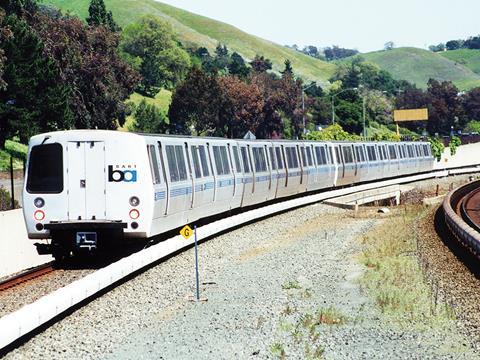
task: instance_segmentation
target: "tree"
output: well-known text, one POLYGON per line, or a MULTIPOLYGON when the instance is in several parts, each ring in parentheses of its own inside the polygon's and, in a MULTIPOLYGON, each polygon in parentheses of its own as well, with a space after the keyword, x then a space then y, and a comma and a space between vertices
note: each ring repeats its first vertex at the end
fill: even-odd
POLYGON ((480 88, 474 88, 467 93, 465 97, 464 104, 464 108, 468 119, 475 120, 480 120, 480 88))
POLYGON ((427 129, 430 134, 438 133, 443 134, 449 134, 452 126, 453 128, 463 127, 464 123, 463 111, 460 100, 457 95, 458 93, 458 89, 452 82, 448 81, 440 82, 431 78, 428 83, 427 93, 429 97, 429 119, 427 125, 427 129))
POLYGON ((86 20, 90 26, 98 26, 102 25, 107 27, 109 29, 114 32, 122 30, 115 22, 111 11, 107 11, 103 0, 91 0, 90 4, 88 9, 89 15, 86 20))
POLYGON ((125 120, 125 101, 133 91, 139 80, 139 75, 134 71, 120 58, 118 53, 119 35, 102 26, 94 27, 87 27, 79 19, 71 17, 53 18, 38 12, 32 20, 32 26, 45 42, 44 55, 53 60, 59 72, 59 82, 70 89, 70 95, 69 104, 75 118, 73 127, 80 128, 116 129, 118 124, 122 125, 125 120))
POLYGON ((441 43, 437 45, 431 45, 429 46, 429 50, 433 52, 440 52, 445 50, 445 44, 441 43))
POLYGON ((219 84, 225 100, 220 112, 220 126, 224 128, 223 134, 231 138, 241 138, 249 130, 255 134, 263 118, 264 99, 258 86, 254 84, 248 84, 233 76, 228 76, 219 78, 219 84))
POLYGON ((145 99, 143 99, 136 108, 133 114, 135 121, 133 125, 132 130, 136 132, 151 133, 164 133, 168 131, 169 125, 166 117, 164 113, 154 105, 147 103, 145 99))
POLYGON ((124 57, 135 69, 139 71, 143 78, 139 90, 145 94, 153 96, 163 87, 171 89, 183 80, 190 66, 190 59, 188 54, 184 49, 180 47, 174 35, 171 25, 155 16, 148 15, 141 18, 138 23, 133 23, 129 25, 124 29, 121 47, 124 57))
POLYGON ((0 8, 0 43, 3 46, 0 46, 0 90, 6 89, 7 83, 3 79, 4 69, 5 63, 7 59, 5 55, 5 52, 3 48, 6 41, 11 38, 13 34, 8 26, 4 24, 5 18, 5 11, 0 8))
POLYGON ((286 59, 284 63, 285 65, 285 67, 283 71, 281 71, 283 77, 284 76, 289 76, 293 77, 294 73, 293 72, 293 68, 289 59, 286 59))
POLYGON ((228 66, 228 70, 231 75, 236 75, 240 78, 245 80, 248 76, 250 71, 248 67, 246 65, 244 60, 242 56, 235 52, 231 55, 231 59, 228 66))
POLYGON ((327 61, 330 61, 344 58, 348 57, 353 56, 359 53, 358 50, 351 49, 341 48, 335 45, 332 47, 326 47, 324 50, 325 57, 327 61))
POLYGON ((0 148, 4 148, 5 140, 13 136, 19 136, 22 142, 26 142, 30 136, 38 132, 54 130, 58 128, 70 128, 73 124, 73 114, 69 106, 70 89, 64 84, 58 82, 59 72, 52 60, 44 56, 45 48, 41 38, 31 28, 25 20, 19 18, 15 15, 11 15, 6 18, 4 25, 10 29, 12 34, 2 45, 4 49, 6 58, 3 78, 6 85, 0 92, 0 148))
POLYGON ((449 40, 451 41, 446 42, 446 49, 449 50, 456 50, 462 48, 464 44, 464 41, 462 40, 449 40))
POLYGON ((464 43, 464 47, 468 48, 469 49, 480 49, 480 34, 479 36, 469 37, 464 43))
POLYGON ((301 51, 305 54, 312 57, 318 58, 319 56, 319 52, 317 47, 309 45, 310 46, 305 46, 303 50, 301 51))
POLYGON ((384 50, 390 50, 394 49, 395 45, 393 41, 389 41, 384 44, 384 50))
POLYGON ((272 69, 272 61, 257 54, 254 59, 250 62, 250 64, 254 72, 260 73, 265 72, 272 69))
POLYGON ((202 70, 194 66, 186 76, 184 82, 179 85, 175 90, 172 96, 172 101, 169 110, 168 116, 170 120, 170 132, 177 134, 215 135, 219 133, 218 129, 220 120, 220 109, 224 101, 222 92, 215 76, 207 74, 202 70))

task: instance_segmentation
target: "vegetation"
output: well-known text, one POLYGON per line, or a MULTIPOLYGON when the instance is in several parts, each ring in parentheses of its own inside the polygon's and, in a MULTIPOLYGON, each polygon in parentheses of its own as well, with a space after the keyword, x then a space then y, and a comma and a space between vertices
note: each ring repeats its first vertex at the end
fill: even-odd
POLYGON ((447 304, 438 304, 437 299, 423 277, 422 272, 416 258, 406 255, 415 253, 417 240, 415 226, 418 221, 426 216, 429 210, 415 207, 396 210, 386 222, 363 236, 362 241, 365 248, 362 255, 361 260, 367 269, 362 279, 362 285, 375 300, 381 310, 392 321, 405 324, 421 326, 452 318, 452 311, 447 304), (392 233, 392 228, 398 230, 392 233))
POLYGON ((126 61, 143 76, 138 90, 142 93, 149 96, 154 96, 163 88, 173 89, 184 78, 190 66, 190 59, 188 53, 179 46, 178 42, 173 32, 171 25, 157 17, 151 15, 147 15, 139 19, 139 23, 133 23, 127 26, 123 32, 122 40, 120 46, 126 61))
POLYGON ((119 36, 103 25, 95 26, 87 26, 77 18, 64 16, 52 9, 39 8, 35 1, 11 0, 2 10, 5 15, 1 27, 8 30, 10 34, 1 45, 3 56, 3 87, 0 91, 0 149, 4 148, 6 139, 17 136, 24 144, 32 134, 44 131, 75 128, 94 128, 113 129, 124 122, 125 112, 124 100, 129 96, 140 77, 118 56, 119 36))
POLYGON ((476 50, 468 49, 460 49, 456 50, 452 50, 441 52, 438 54, 458 64, 462 65, 468 68, 477 74, 480 74, 480 51, 475 49, 476 50))
POLYGON ((438 161, 440 161, 444 150, 445 148, 444 144, 439 139, 435 138, 429 138, 430 146, 431 144, 432 153, 433 157, 438 161))
POLYGON ((461 145, 461 139, 456 136, 452 136, 450 140, 449 145, 450 152, 452 156, 455 155, 458 147, 459 146, 461 145))
MULTIPOLYGON (((204 47, 213 53, 218 43, 226 45, 232 52, 236 52, 246 59, 253 59, 257 54, 261 54, 272 61, 274 70, 278 72, 282 70, 285 59, 289 58, 298 75, 306 79, 315 80, 324 85, 335 69, 335 65, 314 58, 285 47, 245 33, 230 25, 201 16, 152 0, 141 0, 137 1, 123 0, 105 0, 106 7, 112 9, 115 20, 123 27, 131 23, 136 22, 145 14, 150 14, 165 19, 171 23, 180 40, 186 48, 195 48, 204 47)), ((43 3, 56 6, 65 11, 69 11, 81 18, 86 18, 89 4, 89 0, 73 0, 69 1, 57 0, 44 0, 43 3)))
MULTIPOLYGON (((0 185, 0 211, 12 210, 12 206, 10 193, 4 188, 0 185)), ((20 208, 19 204, 17 200, 15 200, 14 203, 14 207, 15 209, 20 208)))
POLYGON ((406 48, 397 48, 387 51, 379 51, 361 54, 360 56, 367 61, 376 64, 382 69, 388 71, 396 80, 406 80, 420 88, 425 89, 430 78, 436 79, 440 81, 451 81, 462 90, 467 90, 480 85, 480 76, 460 63, 450 60, 439 54, 416 48, 404 47, 406 48))

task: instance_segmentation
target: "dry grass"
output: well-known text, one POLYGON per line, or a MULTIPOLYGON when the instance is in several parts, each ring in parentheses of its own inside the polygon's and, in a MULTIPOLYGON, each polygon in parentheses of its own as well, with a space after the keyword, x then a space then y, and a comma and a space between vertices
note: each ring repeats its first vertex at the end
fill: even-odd
POLYGON ((419 206, 410 206, 395 209, 389 219, 363 236, 361 241, 365 248, 360 258, 367 269, 361 281, 363 287, 375 300, 382 312, 401 323, 405 321, 420 325, 452 318, 452 312, 447 305, 438 307, 436 301, 432 301, 435 296, 425 278, 417 257, 417 237, 415 224, 426 216, 430 210, 419 206))

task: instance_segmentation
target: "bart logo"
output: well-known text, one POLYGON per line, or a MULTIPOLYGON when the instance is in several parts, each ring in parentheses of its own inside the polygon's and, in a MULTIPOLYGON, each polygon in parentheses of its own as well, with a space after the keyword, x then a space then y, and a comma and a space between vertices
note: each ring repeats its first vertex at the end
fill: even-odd
POLYGON ((111 182, 136 182, 137 180, 137 171, 128 169, 129 170, 114 170, 112 165, 108 165, 108 181, 111 182))

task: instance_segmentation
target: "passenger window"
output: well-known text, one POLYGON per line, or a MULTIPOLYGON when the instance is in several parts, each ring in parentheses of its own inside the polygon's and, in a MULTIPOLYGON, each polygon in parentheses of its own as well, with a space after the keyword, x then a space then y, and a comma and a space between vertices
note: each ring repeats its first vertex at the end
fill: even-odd
POLYGON ((158 184, 162 181, 161 180, 158 163, 154 145, 149 145, 148 144, 147 149, 149 156, 150 166, 152 174, 152 178, 153 184, 158 184))
POLYGON ((217 146, 213 146, 213 152, 215 164, 218 176, 219 174, 220 176, 223 172, 222 162, 221 161, 219 147, 217 146))
POLYGON ((200 145, 199 147, 198 145, 198 151, 200 156, 200 160, 202 168, 203 176, 205 177, 210 175, 209 170, 207 158, 205 149, 204 145, 200 145))
POLYGON ((284 167, 282 155, 281 149, 280 147, 276 147, 275 150, 276 156, 278 167, 278 169, 284 169, 284 167))
POLYGON ((230 169, 227 151, 227 149, 225 146, 221 146, 223 147, 220 147, 220 152, 222 160, 223 174, 230 174, 230 169))
POLYGON ((176 144, 175 148, 177 163, 179 173, 180 181, 186 180, 187 178, 186 164, 182 146, 176 144))
POLYGON ((238 152, 238 147, 236 146, 234 146, 232 147, 233 151, 235 164, 237 173, 241 173, 242 171, 239 157, 238 152))
POLYGON ((267 171, 265 154, 263 150, 263 148, 253 147, 252 150, 254 159, 255 169, 256 172, 263 172, 267 171))
POLYGON ((179 174, 176 162, 175 150, 173 145, 167 145, 165 148, 166 152, 168 165, 170 176, 170 180, 173 182, 179 181, 179 174))
POLYGON ((306 148, 308 164, 309 166, 313 166, 313 162, 311 150, 310 146, 306 148))
POLYGON ((246 147, 241 147, 241 154, 244 170, 245 173, 250 173, 250 169, 248 160, 248 156, 246 147))
POLYGON ((274 151, 273 147, 269 147, 269 153, 271 164, 271 166, 272 170, 276 170, 277 168, 276 160, 274 151))
POLYGON ((299 148, 301 149, 300 150, 302 159, 302 164, 304 167, 307 166, 307 161, 305 152, 305 148, 303 146, 299 148))
POLYGON ((393 145, 389 145, 389 149, 390 159, 397 159, 396 153, 395 150, 395 146, 393 145))
POLYGON ((344 156, 345 163, 352 163, 354 162, 353 157, 352 150, 350 146, 346 146, 342 147, 343 156, 344 156))
POLYGON ((195 176, 196 178, 200 178, 202 177, 200 163, 198 152, 198 146, 194 145, 192 145, 191 148, 192 157, 194 168, 195 176))

